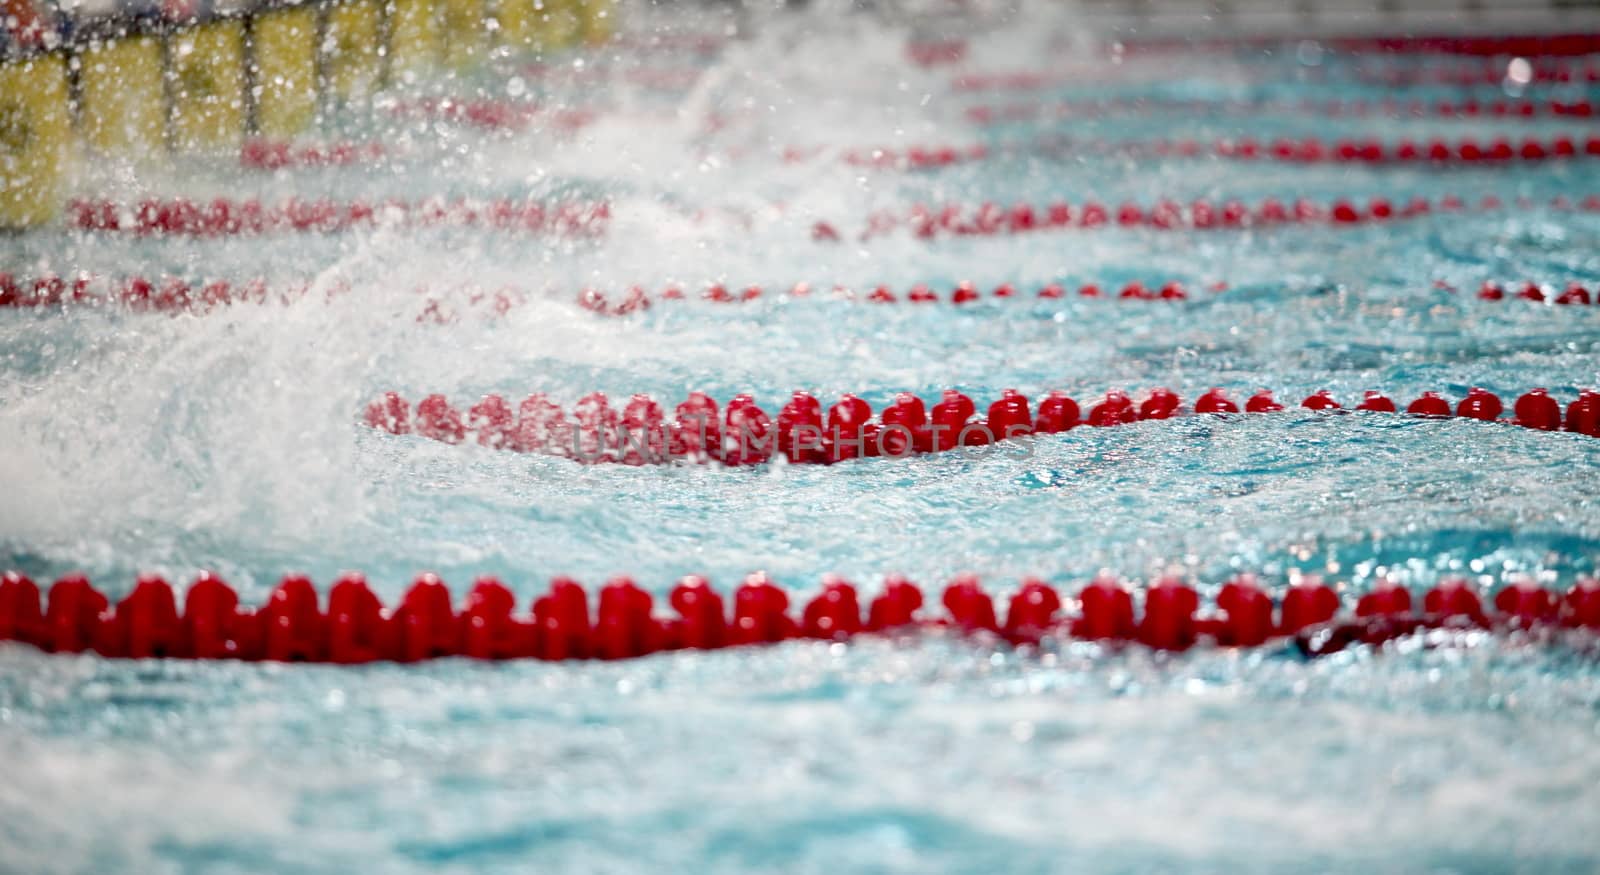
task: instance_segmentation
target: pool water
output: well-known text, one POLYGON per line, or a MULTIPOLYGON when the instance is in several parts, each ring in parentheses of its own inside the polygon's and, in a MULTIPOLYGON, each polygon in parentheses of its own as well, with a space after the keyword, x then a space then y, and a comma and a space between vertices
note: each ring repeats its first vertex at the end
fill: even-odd
MULTIPOLYGON (((476 574, 498 574, 525 604, 559 573, 595 586, 620 573, 662 596, 682 574, 705 574, 724 590, 758 568, 802 596, 835 571, 871 593, 892 572, 933 588, 968 570, 999 594, 1036 574, 1071 592, 1103 567, 1138 581, 1173 570, 1211 594, 1234 571, 1325 573, 1352 597, 1386 574, 1419 589, 1450 573, 1493 586, 1520 572, 1564 588, 1600 555, 1600 440, 1471 422, 1296 410, 1300 396, 1328 388, 1348 407, 1374 387, 1399 400, 1481 386, 1509 400, 1538 385, 1565 402, 1600 382, 1600 309, 1476 299, 1481 281, 1600 281, 1600 215, 1549 206, 1600 191, 1600 159, 1461 168, 1281 164, 1016 152, 933 171, 874 170, 827 157, 785 163, 782 150, 1096 139, 1588 136, 1593 121, 1342 118, 1287 112, 1146 111, 976 126, 963 110, 976 104, 1114 97, 1225 101, 1386 98, 1398 92, 1354 75, 1377 61, 1308 48, 1109 59, 1099 44, 1060 41, 1072 19, 1026 19, 973 35, 964 67, 919 68, 905 61, 906 29, 824 11, 689 19, 631 10, 626 30, 721 34, 712 55, 609 48, 581 57, 593 77, 538 77, 513 61, 419 86, 423 92, 595 110, 575 133, 538 120, 514 133, 395 117, 386 101, 330 122, 328 136, 390 143, 397 157, 369 166, 252 172, 220 157, 165 170, 107 164, 86 172, 82 193, 134 202, 145 196, 606 198, 612 218, 602 239, 552 238, 478 228, 408 228, 194 240, 45 230, 0 239, 0 270, 311 284, 305 299, 171 316, 100 307, 0 314, 0 554, 41 581, 78 568, 116 598, 145 570, 182 582, 210 568, 258 603, 284 572, 364 571, 387 602, 428 569, 462 593, 476 574), (1081 401, 1159 386, 1181 392, 1274 390, 1291 410, 1272 417, 1189 418, 1031 438, 1005 450, 808 467, 600 466, 378 433, 359 424, 361 408, 381 392, 446 393, 462 408, 484 393, 627 396, 750 393, 773 413, 793 390, 858 393, 878 409, 898 392, 1068 391, 1081 401), (1107 228, 923 241, 904 231, 856 240, 871 212, 923 203, 1390 198, 1451 195, 1508 206, 1353 227, 1194 231, 1107 228), (803 281, 817 288, 974 284, 1185 283, 1189 301, 1019 300, 919 307, 770 294, 803 281), (611 319, 578 307, 577 291, 711 283, 768 288, 762 300, 735 306, 690 301, 611 319), (955 90, 958 71, 1063 71, 1052 89, 1010 93, 955 90), (525 303, 491 319, 469 302, 504 285, 526 291, 525 303), (640 68, 693 79, 686 90, 648 86, 640 68), (416 318, 430 297, 461 313, 446 324, 416 318), (819 219, 847 232, 838 243, 811 239, 819 219)), ((467 663, 346 668, 59 657, 0 645, 0 871, 631 871, 1590 872, 1600 867, 1600 660, 1583 640, 1545 646, 1484 634, 1438 649, 1411 642, 1307 663, 1287 647, 1165 655, 1061 641, 1024 653, 937 635, 659 656, 621 664, 467 663)), ((1401 97, 1504 99, 1504 89, 1423 86, 1401 97)), ((1590 86, 1529 83, 1514 97, 1588 98, 1590 86)))

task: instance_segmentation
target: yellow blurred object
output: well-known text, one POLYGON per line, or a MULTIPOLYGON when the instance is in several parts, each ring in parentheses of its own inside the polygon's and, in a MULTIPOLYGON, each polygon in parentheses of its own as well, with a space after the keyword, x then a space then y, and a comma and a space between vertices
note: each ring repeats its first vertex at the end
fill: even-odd
POLYGON ((53 220, 61 211, 72 142, 66 63, 59 54, 0 64, 0 228, 33 227, 53 220))
POLYGON ((450 65, 459 69, 468 67, 482 60, 487 47, 486 8, 484 0, 442 0, 446 59, 450 65))
POLYGON ((534 15, 534 0, 494 0, 492 13, 497 25, 496 31, 499 44, 516 48, 534 48, 536 21, 534 15))
POLYGON ((502 44, 538 52, 557 50, 571 47, 583 41, 595 44, 607 42, 614 32, 615 16, 613 0, 499 0, 495 9, 502 44))
POLYGON ((612 0, 577 0, 580 4, 580 18, 582 39, 589 45, 599 45, 609 41, 615 31, 615 7, 612 0))
POLYGON ((441 55, 442 43, 438 9, 432 0, 392 0, 390 7, 390 52, 392 77, 398 81, 422 72, 436 65, 441 55))
POLYGON ((335 96, 343 100, 359 99, 377 91, 382 81, 381 40, 382 12, 377 0, 356 0, 328 8, 324 44, 326 48, 323 61, 327 85, 335 96))
POLYGON ((582 24, 579 6, 582 0, 536 0, 536 5, 542 7, 543 20, 542 33, 542 47, 547 50, 567 48, 576 44, 582 33, 582 24))
POLYGON ((243 27, 239 21, 219 21, 174 34, 169 40, 169 83, 172 102, 171 128, 173 146, 186 150, 217 149, 238 145, 244 131, 243 27))
POLYGON ((154 37, 136 36, 103 43, 89 48, 79 57, 80 113, 83 132, 90 146, 103 153, 146 157, 164 153, 167 109, 162 78, 163 72, 160 42, 154 37))
POLYGON ((317 72, 316 68, 317 26, 315 7, 302 6, 269 12, 255 18, 251 32, 258 92, 256 122, 259 133, 272 137, 291 137, 311 127, 317 113, 317 72))

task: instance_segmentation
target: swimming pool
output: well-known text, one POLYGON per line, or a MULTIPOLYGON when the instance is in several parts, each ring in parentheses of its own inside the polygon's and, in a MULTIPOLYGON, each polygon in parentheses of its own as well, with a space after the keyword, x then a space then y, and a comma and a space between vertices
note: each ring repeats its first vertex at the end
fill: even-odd
MULTIPOLYGON (((464 593, 476 575, 496 574, 525 606, 558 574, 596 588, 624 573, 662 602, 680 576, 704 574, 725 592, 759 569, 803 599, 835 572, 872 595, 892 573, 936 589, 970 571, 1001 597, 1032 575, 1071 593, 1104 568, 1142 586, 1167 572, 1192 577, 1207 602, 1232 574, 1254 571, 1279 592, 1296 571, 1326 575, 1349 602, 1387 575, 1420 592, 1450 574, 1492 591, 1521 573, 1559 590, 1595 569, 1600 443, 1585 435, 1450 419, 1300 410, 1299 398, 1327 388, 1347 409, 1373 388, 1400 400, 1483 387, 1506 401, 1542 386, 1565 405, 1599 381, 1600 307, 1479 298, 1481 283, 1595 286, 1600 159, 1434 163, 1280 162, 1027 146, 1041 141, 1400 140, 1590 137, 1589 117, 1296 112, 1299 101, 1585 100, 1589 82, 1393 85, 1416 60, 1302 45, 1171 57, 1059 44, 1070 18, 1024 21, 972 36, 961 66, 908 64, 905 29, 819 12, 690 21, 683 43, 628 40, 535 70, 510 57, 337 116, 323 139, 382 145, 383 157, 326 167, 241 168, 236 154, 153 169, 109 162, 84 170, 77 194, 129 204, 156 197, 371 204, 380 214, 349 229, 149 234, 58 226, 0 238, 2 266, 18 277, 89 273, 107 291, 134 277, 246 288, 257 279, 289 300, 142 308, 115 301, 0 311, 0 544, 8 565, 44 582, 81 569, 115 601, 146 571, 183 584, 210 568, 256 605, 289 570, 308 574, 324 597, 339 573, 358 568, 389 605, 425 570, 464 593), (544 394, 569 409, 586 393, 651 394, 669 408, 695 389, 723 402, 746 391, 773 416, 795 390, 857 394, 879 411, 899 394, 1068 392, 1086 408, 1113 388, 1137 394, 1161 385, 1192 401, 1214 386, 1240 401, 1265 386, 1289 409, 1268 416, 1184 417, 1026 438, 1005 448, 815 465, 602 465, 385 433, 361 421, 373 398, 544 394), (1454 197, 1465 208, 1385 221, 1178 229, 1118 226, 1118 204, 1220 204, 1454 197), (1093 203, 1111 211, 1107 227, 917 235, 914 206, 1093 203), (495 199, 607 205, 604 222, 576 235, 492 219, 495 199), (983 159, 923 168, 863 166, 848 150, 987 144, 983 159), (1128 100, 1121 109, 978 124, 971 106, 1128 100), (580 305, 585 288, 619 301, 634 284, 688 295, 615 318, 580 305), (959 75, 1048 72, 1043 88, 976 89, 959 75), (1119 298, 1130 281, 1183 284, 1183 301, 1119 298), (937 289, 942 303, 870 302, 872 288, 937 289), (713 282, 764 294, 738 305, 696 299, 713 282), (482 100, 469 118, 417 97, 482 100), (947 296, 963 280, 985 294, 958 307, 947 296)), ((1288 644, 1167 654, 1061 638, 1030 649, 934 633, 577 663, 440 661, 353 667, 72 657, 0 646, 0 869, 19 871, 769 871, 1592 871, 1600 862, 1600 676, 1591 642, 1470 633, 1441 648, 1419 638, 1306 661, 1288 644)), ((647 36, 667 24, 632 9, 626 33, 647 36)))

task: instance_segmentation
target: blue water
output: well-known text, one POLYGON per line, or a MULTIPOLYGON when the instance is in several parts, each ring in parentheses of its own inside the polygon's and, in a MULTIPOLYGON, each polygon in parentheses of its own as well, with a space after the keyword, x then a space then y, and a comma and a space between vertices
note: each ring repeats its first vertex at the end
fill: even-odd
MULTIPOLYGON (((440 92, 529 97, 606 111, 570 142, 541 127, 511 135, 390 121, 382 106, 339 119, 340 134, 405 140, 409 156, 386 166, 255 174, 209 158, 171 170, 103 162, 84 169, 83 192, 106 195, 611 197, 612 231, 603 241, 550 240, 482 230, 401 230, 220 240, 141 240, 45 230, 0 239, 0 269, 348 284, 347 295, 177 317, 98 310, 0 315, 0 557, 40 579, 81 568, 115 596, 142 570, 184 580, 209 567, 259 601, 284 571, 364 570, 387 599, 426 569, 462 590, 477 573, 500 574, 525 603, 555 573, 595 585, 624 572, 658 594, 682 574, 704 573, 725 589, 759 568, 803 596, 830 570, 870 590, 895 571, 935 589, 953 573, 976 571, 1000 594, 1030 573, 1073 588, 1102 567, 1139 579, 1173 569, 1210 591, 1235 570, 1323 572, 1353 595, 1384 574, 1421 588, 1448 572, 1491 586, 1524 571, 1563 587, 1600 556, 1600 440, 1472 423, 1349 414, 1177 420, 1038 438, 1001 452, 805 468, 597 467, 372 433, 355 420, 379 392, 578 396, 750 392, 771 411, 795 388, 885 402, 897 391, 1069 391, 1084 401, 1111 389, 1275 389, 1286 403, 1325 387, 1351 405, 1370 387, 1397 398, 1483 386, 1507 398, 1541 385, 1565 402, 1600 380, 1600 310, 1475 300, 1483 279, 1600 282, 1600 217, 1544 208, 1430 217, 1381 227, 1208 232, 1074 231, 1003 238, 812 243, 816 218, 856 231, 870 210, 916 203, 1355 196, 1577 197, 1600 192, 1600 163, 1455 170, 1020 157, 915 174, 776 160, 784 146, 998 142, 1052 134, 1114 138, 1587 134, 1586 124, 1173 114, 978 128, 963 120, 968 104, 1110 95, 1219 99, 1387 96, 1342 74, 1350 61, 1328 53, 1311 76, 1294 52, 1102 64, 1072 87, 1019 95, 952 92, 949 73, 907 67, 901 29, 819 15, 755 19, 713 59, 655 56, 641 64, 706 66, 689 94, 662 94, 619 81, 633 59, 585 56, 620 73, 612 85, 548 88, 507 68, 428 84, 440 92), (610 320, 575 306, 577 288, 717 282, 790 286, 1123 282, 1183 280, 1196 298, 1180 304, 1070 299, 909 308, 812 298, 723 307, 694 301, 610 320), (505 284, 532 291, 508 317, 419 325, 423 287, 453 306, 505 284), (735 119, 709 134, 700 122, 710 109, 735 119)), ((1600 866, 1600 664, 1586 641, 1542 646, 1480 635, 1441 649, 1410 646, 1307 663, 1285 650, 1162 657, 1061 643, 1027 654, 939 638, 660 656, 626 664, 322 667, 110 662, 0 646, 0 871, 625 871, 1592 872, 1600 866)), ((975 40, 973 69, 1008 70, 1075 62, 1046 38, 1070 23, 1025 21, 975 40)), ((1564 100, 1585 89, 1531 85, 1526 95, 1564 100)))

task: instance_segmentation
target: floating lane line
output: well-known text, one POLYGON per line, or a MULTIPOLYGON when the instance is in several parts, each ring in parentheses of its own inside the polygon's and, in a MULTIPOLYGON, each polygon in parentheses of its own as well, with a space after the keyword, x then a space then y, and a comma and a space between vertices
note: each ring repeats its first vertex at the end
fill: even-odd
POLYGON ((1334 588, 1316 576, 1298 577, 1275 599, 1254 575, 1240 574, 1222 584, 1213 604, 1203 606, 1197 589, 1179 576, 1161 577, 1144 586, 1140 605, 1124 581, 1102 573, 1068 599, 1042 579, 1024 579, 1001 611, 975 575, 958 576, 943 589, 937 611, 912 581, 890 575, 864 612, 856 587, 836 575, 824 575, 819 592, 794 612, 790 595, 762 573, 750 574, 732 594, 732 610, 706 579, 692 576, 679 580, 666 599, 673 614, 658 613, 653 596, 626 577, 614 578, 601 588, 592 611, 588 590, 571 578, 559 578, 522 613, 513 592, 498 579, 481 576, 460 604, 437 575, 421 574, 394 608, 386 608, 360 574, 345 574, 332 585, 324 606, 313 583, 302 575, 286 575, 259 608, 244 607, 234 589, 214 574, 202 573, 182 596, 162 577, 143 574, 129 593, 114 604, 81 574, 55 580, 42 605, 38 585, 22 574, 0 574, 0 638, 56 653, 96 653, 107 658, 226 660, 354 664, 382 661, 409 663, 453 656, 484 660, 618 660, 677 650, 716 650, 804 639, 840 642, 866 635, 959 634, 995 644, 1032 645, 1071 639, 1176 652, 1199 646, 1242 648, 1284 646, 1289 640, 1309 658, 1361 644, 1377 645, 1425 630, 1554 636, 1579 635, 1590 641, 1600 628, 1600 581, 1584 575, 1564 593, 1544 588, 1528 576, 1517 577, 1495 593, 1487 606, 1471 581, 1445 577, 1414 603, 1411 591, 1385 579, 1349 607, 1334 588))
MULTIPOLYGON (((619 412, 602 392, 589 393, 572 406, 571 415, 544 393, 535 392, 515 404, 498 394, 485 395, 463 411, 441 394, 428 395, 414 406, 398 392, 388 392, 369 403, 361 419, 369 428, 395 435, 412 434, 449 444, 473 443, 492 449, 560 456, 585 464, 655 465, 681 463, 716 463, 732 467, 784 460, 791 464, 831 464, 862 458, 893 458, 985 447, 1034 434, 1058 434, 1081 426, 1112 427, 1147 420, 1241 413, 1241 405, 1220 389, 1211 389, 1188 404, 1174 391, 1157 387, 1137 401, 1123 391, 1111 391, 1085 411, 1077 401, 1059 390, 1045 394, 1034 408, 1023 393, 1007 389, 982 412, 968 395, 947 389, 931 407, 915 394, 903 393, 876 415, 866 401, 848 392, 826 410, 810 392, 795 392, 774 419, 748 394, 737 395, 723 406, 703 392, 692 392, 667 415, 663 404, 647 395, 634 394, 619 412)), ((1454 404, 1438 393, 1425 392, 1405 406, 1403 415, 1421 418, 1461 418, 1600 437, 1600 393, 1585 388, 1565 407, 1541 387, 1520 395, 1508 412, 1498 395, 1475 387, 1454 404)), ((1370 414, 1401 415, 1401 408, 1384 393, 1369 390, 1352 409, 1370 414)), ((1263 389, 1244 401, 1242 413, 1261 415, 1285 410, 1272 392, 1263 389)), ((1329 414, 1346 410, 1329 391, 1318 391, 1301 400, 1300 408, 1329 414)))

